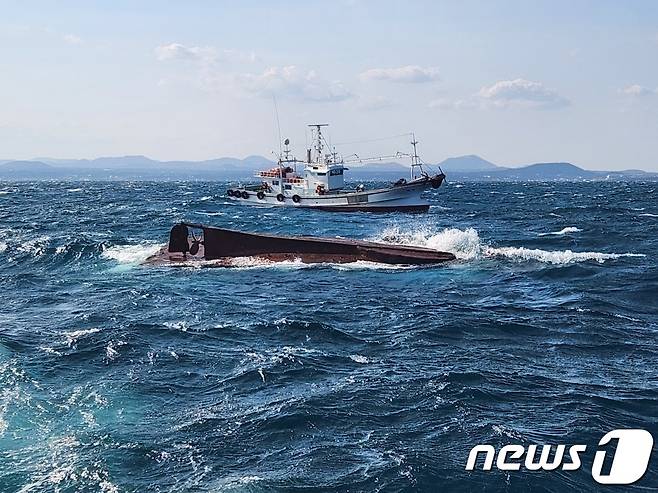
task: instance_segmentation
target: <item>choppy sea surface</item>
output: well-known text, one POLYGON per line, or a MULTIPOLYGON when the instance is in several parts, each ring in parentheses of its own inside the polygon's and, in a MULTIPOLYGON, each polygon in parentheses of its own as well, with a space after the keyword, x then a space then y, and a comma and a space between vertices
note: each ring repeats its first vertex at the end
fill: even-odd
MULTIPOLYGON (((616 428, 643 428, 658 436, 658 183, 452 183, 428 193, 433 205, 426 215, 342 213, 243 207, 225 200, 228 183, 66 182, 0 182, 0 492, 341 491, 594 491, 602 488, 591 477, 591 458, 602 435, 616 428), (275 265, 242 258, 231 268, 175 268, 141 266, 140 262, 166 241, 171 224, 182 219, 250 231, 349 237, 426 246, 455 253, 457 262, 438 267, 394 267, 370 263, 305 265, 294 261, 275 265), (482 444, 587 444, 580 471, 465 471, 470 448, 482 444)), ((645 476, 629 489, 645 490, 658 488, 658 459, 654 457, 645 476)))

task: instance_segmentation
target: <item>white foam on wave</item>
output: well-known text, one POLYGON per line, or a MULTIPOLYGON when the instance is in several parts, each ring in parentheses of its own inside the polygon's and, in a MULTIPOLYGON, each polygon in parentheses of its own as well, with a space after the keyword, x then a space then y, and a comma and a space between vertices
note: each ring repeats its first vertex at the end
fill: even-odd
POLYGON ((23 253, 26 253, 34 257, 38 257, 44 254, 50 242, 51 238, 46 235, 29 240, 25 241, 18 244, 16 250, 23 253))
POLYGON ((550 251, 538 249, 531 249, 523 247, 503 247, 501 248, 489 248, 485 249, 485 255, 491 257, 504 257, 511 260, 524 261, 528 261, 532 260, 552 264, 566 264, 579 262, 592 261, 603 263, 607 260, 615 259, 623 257, 644 257, 644 254, 624 253, 578 252, 574 252, 570 250, 558 251, 550 251))
POLYGON ((7 243, 3 242, 0 242, 0 253, 2 253, 7 250, 8 246, 7 243))
POLYGON ((68 346, 71 347, 81 338, 88 335, 100 332, 102 330, 99 328, 93 328, 89 329, 85 329, 67 332, 64 333, 66 340, 68 346))
POLYGON ((626 253, 576 252, 569 250, 552 250, 532 249, 521 247, 494 247, 482 242, 476 229, 470 228, 463 230, 455 228, 445 229, 437 233, 425 228, 419 228, 408 231, 402 230, 398 227, 392 227, 384 231, 375 241, 424 247, 452 253, 460 260, 474 260, 490 258, 503 258, 515 261, 536 261, 553 264, 566 264, 578 262, 595 261, 602 263, 608 260, 624 257, 644 257, 644 254, 626 253))
POLYGON ((275 262, 267 259, 255 257, 236 257, 230 259, 227 263, 228 268, 229 267, 240 269, 268 268, 291 269, 296 269, 309 267, 311 265, 302 262, 301 259, 288 260, 275 262))
POLYGON ((356 362, 360 364, 367 364, 371 362, 371 360, 365 356, 357 354, 353 355, 348 355, 351 360, 356 362))
MULTIPOLYGON (((272 268, 285 270, 304 269, 323 267, 327 267, 342 271, 359 270, 404 270, 414 268, 414 266, 402 265, 396 265, 367 261, 359 261, 344 263, 327 262, 313 263, 304 263, 301 259, 278 261, 274 261, 256 257, 236 257, 227 261, 219 261, 223 265, 230 268, 247 270, 252 269, 272 268)), ((212 265, 218 261, 205 261, 199 263, 199 266, 208 265, 212 265)))
POLYGON ((638 215, 641 217, 654 217, 654 218, 658 217, 658 214, 648 213, 642 213, 638 215))
POLYGON ((553 235, 558 236, 565 235, 571 233, 581 232, 583 230, 582 229, 575 227, 566 227, 561 230, 547 233, 540 233, 539 236, 549 236, 553 235))
POLYGON ((108 259, 111 259, 123 264, 132 264, 141 263, 151 256, 157 253, 161 249, 163 245, 161 244, 143 243, 145 244, 131 245, 119 245, 108 247, 102 252, 102 256, 108 259))
POLYGON ((210 212, 196 211, 195 213, 200 215, 211 216, 223 216, 227 214, 224 212, 210 212))
POLYGON ((458 259, 465 260, 480 258, 483 252, 483 245, 476 230, 472 228, 462 230, 455 228, 448 228, 436 233, 426 228, 420 228, 409 231, 402 230, 398 227, 386 228, 383 233, 372 239, 377 242, 417 246, 453 253, 458 259))

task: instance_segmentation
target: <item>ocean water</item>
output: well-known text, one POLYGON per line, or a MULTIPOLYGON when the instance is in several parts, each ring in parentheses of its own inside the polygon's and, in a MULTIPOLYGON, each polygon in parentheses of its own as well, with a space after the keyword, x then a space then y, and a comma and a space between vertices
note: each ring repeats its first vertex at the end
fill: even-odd
MULTIPOLYGON (((615 428, 644 428, 658 438, 658 183, 451 183, 429 194, 433 205, 427 215, 340 213, 251 208, 225 201, 226 183, 181 182, 165 183, 123 182, 13 183, 0 182, 0 492, 339 491, 592 491, 602 488, 591 477, 591 458, 601 436, 615 428), (426 246, 456 253, 459 261, 439 267, 408 268, 366 263, 339 265, 270 264, 242 258, 231 268, 154 268, 139 263, 166 241, 172 223, 183 220, 261 232, 351 237, 426 246), (587 444, 581 470, 544 472, 464 470, 470 448, 480 444, 587 444)), ((646 475, 628 490, 658 488, 658 461, 654 458, 646 475)))

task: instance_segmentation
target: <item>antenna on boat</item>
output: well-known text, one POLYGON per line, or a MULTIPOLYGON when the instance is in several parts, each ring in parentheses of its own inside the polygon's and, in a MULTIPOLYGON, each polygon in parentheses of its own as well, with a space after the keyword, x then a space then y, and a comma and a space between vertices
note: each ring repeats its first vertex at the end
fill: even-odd
POLYGON ((278 108, 276 101, 276 99, 274 94, 273 92, 272 96, 275 113, 278 132, 279 157, 280 158, 281 158, 282 152, 281 141, 282 143, 282 137, 279 117, 278 108))

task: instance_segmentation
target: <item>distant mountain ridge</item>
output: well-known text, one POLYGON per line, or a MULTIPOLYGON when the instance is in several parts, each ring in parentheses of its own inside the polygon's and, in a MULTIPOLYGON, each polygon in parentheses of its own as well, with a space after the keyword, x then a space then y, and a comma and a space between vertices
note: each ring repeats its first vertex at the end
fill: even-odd
POLYGON ((491 171, 500 169, 502 168, 476 155, 465 155, 461 156, 448 158, 437 164, 446 172, 472 172, 491 171))
MULTIPOLYGON (((101 180, 240 180, 252 178, 254 171, 274 167, 276 163, 265 157, 256 155, 239 158, 225 157, 200 161, 159 161, 140 155, 101 157, 94 159, 65 159, 43 158, 31 160, 0 160, 0 180, 78 179, 101 180)), ((452 180, 525 181, 614 179, 623 180, 658 180, 658 174, 639 170, 611 171, 598 171, 586 170, 571 163, 537 163, 514 168, 499 166, 476 155, 465 155, 446 159, 436 165, 428 164, 428 169, 438 172, 439 166, 452 180)), ((386 181, 409 176, 409 166, 394 162, 377 162, 366 164, 348 164, 349 171, 346 176, 348 180, 381 180, 386 181)))

